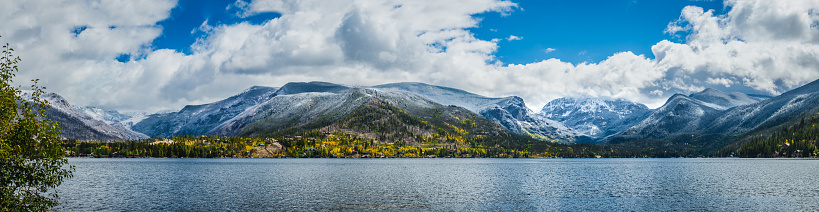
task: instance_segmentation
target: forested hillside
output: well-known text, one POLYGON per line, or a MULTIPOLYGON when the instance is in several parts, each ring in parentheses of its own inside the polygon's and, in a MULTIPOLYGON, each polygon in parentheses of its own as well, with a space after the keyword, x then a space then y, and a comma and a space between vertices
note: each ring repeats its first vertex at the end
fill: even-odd
POLYGON ((819 112, 811 115, 805 116, 797 121, 777 129, 773 129, 766 133, 760 133, 741 140, 741 144, 727 147, 720 152, 720 156, 755 157, 816 157, 819 153, 819 149, 817 149, 817 140, 819 140, 819 112))

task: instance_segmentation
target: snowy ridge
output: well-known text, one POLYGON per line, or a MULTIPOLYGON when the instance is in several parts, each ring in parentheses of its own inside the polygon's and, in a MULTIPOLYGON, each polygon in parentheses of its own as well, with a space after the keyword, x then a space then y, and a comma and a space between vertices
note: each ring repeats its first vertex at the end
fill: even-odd
POLYGON ((278 88, 259 86, 254 86, 245 90, 241 93, 220 101, 208 104, 198 105, 189 105, 177 112, 149 115, 133 125, 131 128, 136 131, 141 132, 153 137, 168 137, 176 135, 203 135, 213 130, 217 127, 229 121, 239 114, 243 113, 249 108, 264 102, 273 97, 278 88))
POLYGON ((708 88, 703 91, 698 93, 691 94, 689 97, 702 101, 703 104, 706 104, 710 107, 717 109, 724 110, 738 106, 752 104, 764 100, 764 98, 756 97, 752 97, 746 94, 736 92, 728 93, 720 91, 712 88, 708 88))
POLYGON ((580 133, 601 141, 609 136, 616 134, 635 124, 648 116, 652 110, 642 104, 636 103, 621 99, 607 100, 592 98, 559 98, 549 102, 544 106, 539 115, 545 118, 560 122, 580 133))
POLYGON ((678 94, 671 97, 666 104, 654 111, 649 117, 618 135, 613 140, 617 142, 642 139, 653 139, 670 140, 682 135, 707 135, 738 136, 756 130, 762 130, 783 124, 795 118, 808 111, 815 110, 819 104, 819 80, 770 99, 750 96, 739 93, 727 93, 714 89, 707 89, 701 92, 686 96, 678 94))
POLYGON ((328 110, 333 106, 338 104, 341 99, 339 94, 323 92, 309 92, 293 94, 278 95, 263 103, 252 107, 226 122, 218 126, 209 132, 218 135, 239 135, 248 124, 252 130, 263 131, 264 129, 283 128, 292 123, 298 123, 307 122, 310 118, 314 118, 320 113, 328 110))
POLYGON ((366 88, 354 88, 323 82, 311 82, 305 83, 293 82, 281 87, 262 101, 250 101, 242 100, 251 95, 241 94, 212 104, 187 106, 178 112, 167 114, 155 114, 133 126, 137 130, 153 136, 168 136, 184 134, 197 135, 232 135, 253 136, 276 129, 331 122, 342 118, 360 106, 374 98, 387 102, 412 114, 416 111, 450 105, 462 107, 488 119, 496 121, 512 132, 531 135, 540 139, 566 141, 581 135, 559 122, 553 121, 539 116, 526 107, 522 99, 518 97, 496 98, 489 98, 473 94, 460 90, 417 83, 404 83, 383 85, 366 88), (238 104, 244 105, 228 114, 216 114, 205 108, 230 108, 238 104), (217 121, 203 122, 203 117, 219 117, 217 121))
POLYGON ((128 113, 124 115, 130 116, 130 118, 122 120, 117 123, 119 123, 126 127, 130 129, 133 125, 143 120, 148 117, 149 114, 144 112, 137 112, 133 113, 128 113))
POLYGON ((104 110, 100 108, 91 106, 84 107, 82 106, 76 106, 75 108, 79 111, 88 116, 96 120, 99 120, 109 124, 119 123, 132 118, 132 115, 124 114, 118 112, 114 110, 104 110))
MULTIPOLYGON (((50 107, 46 109, 46 113, 47 117, 59 123, 61 127, 61 136, 71 139, 84 140, 99 140, 103 141, 118 140, 130 140, 146 138, 148 137, 141 133, 135 132, 120 124, 115 122, 107 122, 97 119, 82 112, 88 108, 82 107, 74 107, 65 99, 57 94, 53 93, 47 93, 40 97, 49 102, 50 107)), ((30 98, 32 91, 23 91, 23 98, 30 98)), ((102 114, 94 113, 96 115, 104 116, 102 114)))
POLYGON ((453 105, 465 108, 490 120, 496 121, 512 132, 523 134, 527 134, 537 138, 551 140, 557 140, 571 143, 574 142, 577 136, 583 135, 559 122, 553 121, 538 115, 528 108, 520 97, 514 96, 502 98, 494 98, 486 97, 471 93, 458 89, 450 88, 419 83, 410 83, 406 82, 380 85, 370 87, 379 91, 387 91, 413 93, 424 97, 441 104, 446 105, 453 105))
POLYGON ((376 96, 376 91, 360 88, 350 88, 342 91, 332 92, 300 92, 293 94, 278 95, 252 109, 238 116, 230 122, 213 131, 214 134, 221 135, 259 136, 271 132, 287 128, 326 125, 338 120, 351 113, 356 109, 376 96))
POLYGON ((768 99, 754 104, 739 106, 726 111, 726 112, 713 120, 711 125, 705 127, 705 131, 711 133, 715 133, 719 132, 733 134, 737 134, 755 130, 760 130, 777 126, 788 122, 798 118, 806 113, 819 109, 819 79, 796 89, 786 92, 779 96, 768 99))
POLYGON ((395 83, 372 86, 371 88, 381 91, 393 91, 414 93, 423 96, 443 105, 456 105, 477 113, 486 108, 497 104, 497 102, 501 101, 505 98, 490 98, 467 92, 459 89, 437 86, 414 82, 406 82, 404 83, 395 83))
MULTIPOLYGON (((670 140, 679 135, 701 131, 702 126, 708 124, 727 108, 719 104, 712 102, 707 102, 693 97, 707 91, 687 96, 679 94, 674 95, 662 106, 654 111, 645 119, 624 131, 617 136, 627 140, 648 138, 653 139, 670 140)), ((719 100, 716 98, 700 98, 708 100, 719 100)))
MULTIPOLYGON (((655 110, 649 109, 644 105, 620 99, 560 98, 548 103, 539 114, 527 108, 523 100, 519 97, 491 98, 456 89, 419 83, 396 83, 365 87, 351 87, 323 82, 292 82, 278 89, 254 86, 237 95, 215 103, 200 105, 190 105, 177 112, 150 115, 132 127, 151 136, 194 135, 225 135, 258 136, 280 129, 323 125, 340 119, 371 100, 385 101, 411 114, 415 110, 451 105, 460 107, 498 123, 509 131, 549 141, 584 142, 623 141, 645 139, 671 139, 684 134, 708 133, 715 134, 725 133, 736 134, 782 122, 819 104, 819 83, 815 82, 773 98, 754 97, 739 93, 726 93, 712 88, 689 95, 675 94, 661 107, 655 110)), ((132 116, 129 120, 138 120, 139 116, 132 116)))

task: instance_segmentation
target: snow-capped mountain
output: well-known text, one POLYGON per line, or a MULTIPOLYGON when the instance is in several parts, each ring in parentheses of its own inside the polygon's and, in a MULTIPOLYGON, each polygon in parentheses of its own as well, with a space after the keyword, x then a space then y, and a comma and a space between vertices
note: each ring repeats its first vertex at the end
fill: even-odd
POLYGON ((329 125, 350 115, 356 110, 369 102, 378 101, 388 102, 392 105, 410 113, 442 106, 437 103, 414 94, 393 92, 377 91, 373 89, 361 88, 355 88, 324 82, 293 82, 285 85, 276 91, 272 97, 238 114, 232 118, 216 126, 205 134, 232 136, 259 136, 285 129, 314 129, 329 125))
POLYGON ((671 140, 681 135, 690 133, 699 134, 706 133, 705 129, 714 124, 714 120, 724 115, 730 109, 742 106, 746 106, 760 101, 760 97, 751 97, 745 94, 737 93, 727 93, 714 89, 709 88, 701 92, 695 93, 688 96, 677 94, 673 95, 664 105, 654 111, 645 119, 624 131, 615 137, 614 142, 619 142, 628 140, 649 139, 671 140))
POLYGON ((258 136, 286 129, 315 129, 332 124, 345 118, 364 105, 374 102, 385 102, 424 120, 435 116, 428 114, 429 109, 452 107, 465 109, 486 119, 496 122, 508 131, 546 140, 568 142, 598 142, 607 140, 611 143, 643 139, 672 140, 682 135, 707 133, 718 134, 724 132, 736 134, 782 122, 812 107, 818 98, 810 90, 817 86, 813 83, 771 99, 750 96, 739 93, 726 93, 712 88, 689 95, 674 94, 661 108, 652 111, 644 105, 622 100, 611 100, 560 98, 548 103, 538 115, 528 108, 520 97, 490 98, 456 89, 419 83, 397 83, 366 87, 351 87, 323 82, 293 82, 277 88, 255 86, 239 94, 215 103, 200 105, 190 105, 177 112, 151 115, 133 126, 134 130, 151 136, 198 135, 258 136))
POLYGON ((621 99, 607 100, 592 98, 564 98, 566 97, 553 100, 546 104, 539 114, 545 118, 560 122, 573 129, 598 141, 601 141, 626 129, 646 118, 653 111, 643 104, 636 103, 621 99))
POLYGON ((330 122, 339 116, 347 114, 364 102, 360 99, 347 100, 343 94, 350 89, 349 87, 323 82, 296 82, 286 84, 280 88, 268 99, 257 104, 215 127, 207 134, 224 135, 257 135, 261 133, 274 131, 290 127, 298 127, 308 124, 323 122, 330 122), (335 111, 331 114, 322 114, 328 111, 335 111))
MULTIPOLYGON (((441 97, 413 90, 391 89, 387 86, 378 86, 371 88, 357 88, 323 82, 294 82, 285 85, 278 89, 266 88, 263 92, 258 91, 262 87, 254 87, 243 93, 215 103, 195 106, 187 106, 178 112, 165 114, 155 114, 134 125, 133 129, 152 136, 165 137, 176 135, 200 135, 255 136, 290 128, 312 128, 329 124, 348 116, 355 110, 368 102, 383 101, 422 119, 433 118, 435 114, 427 114, 431 109, 442 108, 446 105, 454 105, 449 102, 442 103, 430 97, 441 97)), ((422 87, 452 91, 456 91, 453 95, 461 98, 460 104, 479 111, 474 113, 498 122, 513 132, 533 135, 547 139, 563 141, 573 135, 559 134, 572 131, 561 124, 538 116, 528 109, 519 97, 498 98, 487 98, 454 89, 421 84, 422 87), (476 104, 462 104, 470 100, 476 104), (561 130, 551 126, 562 126, 561 130)))
MULTIPOLYGON (((368 88, 355 88, 323 82, 298 82, 286 84, 271 94, 268 90, 262 96, 241 94, 228 99, 242 99, 250 97, 265 101, 252 101, 253 105, 227 119, 220 120, 217 124, 204 126, 208 131, 182 131, 160 132, 154 135, 167 136, 184 134, 195 135, 252 136, 265 136, 281 132, 315 130, 334 132, 341 130, 358 134, 371 139, 386 139, 384 142, 394 142, 400 140, 407 142, 415 142, 423 136, 432 136, 432 132, 439 129, 452 131, 451 126, 444 123, 462 125, 469 122, 476 123, 467 128, 461 129, 486 135, 498 136, 507 132, 500 124, 483 118, 463 108, 452 106, 445 106, 416 94, 405 92, 384 91, 368 88), (375 126, 385 127, 374 132, 367 125, 381 122, 375 126), (435 125, 435 128, 418 128, 429 124, 435 125), (392 107, 400 110, 391 112, 392 107), (365 124, 360 123, 363 118, 365 124)), ((173 118, 153 116, 134 126, 160 126, 159 130, 172 129, 165 126, 179 122, 173 118)), ((189 107, 181 111, 167 115, 194 114, 189 107)), ((185 115, 188 120, 196 120, 193 115, 185 115)), ((218 104, 228 100, 224 100, 210 105, 218 104)), ((183 129, 190 126, 182 124, 183 129)), ((229 117, 224 114, 220 114, 225 118, 229 117)), ((196 113, 201 115, 210 113, 196 113)), ((203 127, 199 124, 194 126, 203 127)), ((246 105, 251 105, 249 101, 246 105)))
MULTIPOLYGON (((561 98, 551 101, 538 113, 531 112, 520 97, 491 98, 456 89, 419 83, 397 83, 366 87, 351 87, 323 82, 293 82, 278 88, 254 86, 237 95, 209 104, 187 106, 176 112, 165 112, 148 115, 137 113, 124 113, 92 107, 73 106, 57 94, 50 93, 43 96, 53 106, 47 110, 48 117, 61 123, 63 137, 83 140, 120 140, 144 138, 148 136, 163 137, 186 135, 264 136, 284 130, 318 130, 355 129, 348 126, 363 116, 377 120, 441 120, 441 114, 462 114, 435 125, 445 128, 453 121, 477 121, 480 126, 471 130, 482 135, 517 133, 544 140, 572 143, 606 141, 611 144, 641 140, 688 141, 700 135, 698 146, 716 139, 724 144, 743 134, 772 128, 810 113, 819 111, 819 80, 770 99, 738 93, 726 93, 712 88, 689 95, 674 94, 660 109, 652 110, 641 104, 620 100, 561 98), (385 112, 389 118, 377 119, 385 112), (403 113, 415 118, 402 118, 403 113), (469 120, 461 120, 456 117, 469 117, 469 120), (389 112, 391 107, 399 111, 389 112)), ((411 140, 415 136, 429 136, 432 132, 417 128, 420 124, 399 124, 395 136, 411 140)), ((363 136, 370 136, 373 132, 360 131, 363 136)))
MULTIPOLYGON (((150 115, 146 112, 133 112, 131 113, 126 113, 122 115, 130 116, 129 117, 129 118, 122 120, 121 120, 117 122, 121 124, 124 126, 129 128, 133 127, 134 124, 138 123, 146 118, 150 115)), ((163 114, 161 113, 156 113, 159 114, 163 114)))
POLYGON ((324 82, 312 81, 314 82, 291 82, 286 84, 276 91, 276 95, 283 95, 294 94, 315 92, 330 93, 334 93, 342 91, 349 89, 349 87, 332 83, 324 82))
POLYGON ((732 108, 738 106, 751 104, 767 99, 760 97, 753 97, 743 93, 735 92, 728 93, 720 91, 716 89, 710 88, 704 89, 704 91, 692 94, 688 97, 699 100, 703 102, 710 103, 716 105, 716 106, 711 105, 711 107, 725 109, 732 108))
MULTIPOLYGON (((498 122, 509 130, 516 133, 525 134, 530 136, 547 140, 570 142, 575 142, 581 134, 559 122, 553 121, 538 115, 528 108, 520 97, 514 96, 502 98, 494 98, 486 97, 458 89, 431 85, 420 83, 393 83, 371 87, 377 90, 382 91, 404 92, 413 93, 427 98, 444 105, 452 105, 463 107, 488 119, 498 122)), ((587 138, 579 138, 584 140, 587 138)))
POLYGON ((431 139, 456 144, 463 141, 454 138, 464 136, 480 140, 480 136, 488 136, 494 139, 507 140, 516 136, 497 123, 484 118, 464 108, 455 106, 445 106, 413 93, 377 90, 369 88, 359 88, 349 87, 342 89, 338 86, 327 86, 294 92, 295 88, 326 83, 313 82, 309 83, 289 83, 281 88, 279 94, 251 110, 247 110, 211 133, 218 135, 261 136, 271 136, 296 132, 315 131, 327 133, 340 131, 378 142, 402 142, 406 144, 421 144, 431 139))
POLYGON ((103 121, 110 124, 113 123, 117 123, 124 120, 131 118, 131 116, 119 113, 118 111, 112 110, 104 110, 100 108, 91 106, 86 107, 80 106, 74 107, 79 111, 90 117, 94 119, 103 121))
MULTIPOLYGON (((97 140, 101 141, 120 140, 130 140, 146 138, 148 137, 141 133, 135 132, 120 124, 115 122, 109 123, 94 118, 81 111, 87 109, 84 107, 77 107, 73 106, 65 99, 59 95, 54 93, 46 93, 41 98, 49 102, 50 107, 46 109, 46 116, 50 119, 59 123, 60 127, 61 136, 71 139, 84 140, 97 140)), ((29 91, 24 91, 24 96, 31 95, 29 91)))
POLYGON ((148 113, 144 112, 132 112, 122 113, 118 111, 114 110, 105 110, 97 107, 89 106, 84 107, 82 106, 75 106, 75 109, 96 120, 99 120, 111 125, 118 123, 130 129, 134 124, 148 117, 148 113))
POLYGON ((819 112, 819 79, 810 83, 777 96, 766 100, 751 104, 739 106, 730 109, 721 114, 710 122, 704 129, 705 132, 710 133, 738 134, 772 128, 800 118, 807 115, 812 115, 819 112))
POLYGON ((205 135, 219 126, 231 120, 241 113, 252 109, 261 103, 265 102, 276 95, 277 88, 260 86, 254 86, 239 94, 220 101, 208 104, 198 105, 189 105, 177 112, 152 114, 130 127, 135 131, 140 132, 153 137, 169 137, 175 135, 205 135))

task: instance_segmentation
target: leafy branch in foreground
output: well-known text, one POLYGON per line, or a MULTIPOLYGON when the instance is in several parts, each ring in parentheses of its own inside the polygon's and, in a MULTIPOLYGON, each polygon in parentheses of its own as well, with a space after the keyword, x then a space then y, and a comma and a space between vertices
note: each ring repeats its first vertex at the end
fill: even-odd
POLYGON ((0 159, 0 211, 45 211, 57 205, 57 193, 48 191, 60 185, 65 178, 72 176, 70 166, 66 170, 67 161, 62 150, 58 124, 44 117, 45 109, 50 106, 46 100, 39 97, 44 94, 43 87, 36 86, 37 80, 32 80, 31 91, 23 91, 12 86, 12 79, 17 71, 20 58, 12 55, 13 49, 6 43, 2 48, 2 55, 0 59, 0 159))

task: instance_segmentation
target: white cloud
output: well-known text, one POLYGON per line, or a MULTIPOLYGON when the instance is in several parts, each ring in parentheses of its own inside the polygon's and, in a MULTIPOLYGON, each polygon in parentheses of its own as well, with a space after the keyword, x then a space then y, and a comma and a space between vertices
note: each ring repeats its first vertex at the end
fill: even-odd
POLYGON ((557 49, 552 48, 548 48, 544 50, 544 53, 548 54, 549 53, 553 52, 557 49))
POLYGON ((726 78, 709 78, 711 77, 707 78, 705 82, 709 84, 717 85, 721 85, 727 87, 731 87, 731 85, 735 83, 734 80, 733 80, 726 78))
POLYGON ((507 38, 505 39, 508 41, 521 40, 524 38, 513 35, 511 35, 507 38))
POLYGON ((816 24, 819 20, 819 15, 812 11, 819 11, 819 2, 797 0, 784 2, 780 1, 737 1, 731 0, 725 2, 732 8, 726 15, 715 16, 712 11, 705 11, 701 8, 690 6, 683 9, 680 20, 669 26, 666 32, 672 33, 686 31, 690 33, 685 44, 663 41, 652 47, 658 67, 674 73, 669 75, 665 81, 678 76, 696 76, 695 80, 683 82, 680 86, 703 86, 707 84, 720 84, 725 86, 738 85, 748 91, 760 91, 774 95, 819 78, 819 29, 816 24))
MULTIPOLYGON (((134 81, 142 79, 155 79, 167 70, 146 69, 146 67, 158 67, 164 64, 150 64, 148 59, 140 62, 119 63, 114 58, 122 54, 129 54, 139 56, 163 53, 161 52, 150 52, 149 45, 161 32, 161 28, 155 25, 158 21, 168 18, 170 11, 175 5, 175 1, 162 0, 142 1, 50 1, 43 0, 18 1, 2 1, 0 9, 0 32, 3 42, 11 43, 16 55, 21 57, 20 72, 16 78, 18 83, 26 83, 28 79, 39 78, 49 91, 57 92, 69 98, 74 103, 125 105, 133 103, 142 106, 147 106, 139 100, 154 93, 144 84, 158 86, 160 81, 134 81), (128 96, 115 96, 122 94, 128 96)), ((183 61, 167 61, 171 63, 179 63, 183 61)), ((156 101, 143 101, 151 103, 156 101)))
MULTIPOLYGON (((819 3, 812 1, 727 1, 731 9, 727 14, 718 16, 697 7, 686 7, 681 12, 680 20, 669 24, 665 32, 674 35, 680 32, 689 32, 685 43, 662 41, 651 47, 656 60, 628 52, 617 53, 600 62, 575 64, 553 59, 527 64, 500 64, 494 55, 502 39, 480 40, 467 30, 480 22, 472 15, 490 11, 507 14, 519 8, 511 2, 491 0, 457 1, 378 1, 374 0, 326 1, 266 1, 238 2, 227 8, 241 17, 271 11, 282 13, 281 17, 262 24, 209 25, 206 21, 197 30, 207 35, 193 44, 191 56, 167 49, 151 50, 150 43, 162 33, 156 23, 167 18, 175 1, 152 2, 80 1, 75 2, 23 1, 5 2, 0 10, 0 34, 3 40, 12 44, 23 59, 20 79, 41 78, 48 89, 66 96, 72 103, 128 110, 156 110, 217 101, 253 85, 279 86, 288 82, 317 80, 356 85, 369 85, 405 81, 418 81, 463 89, 490 96, 519 95, 532 107, 537 109, 551 99, 563 96, 582 96, 629 99, 657 107, 675 92, 692 92, 716 85, 730 87, 731 91, 778 93, 819 78, 819 3), (143 58, 123 63, 114 60, 119 54, 131 54, 143 58), (75 36, 71 31, 80 26, 89 27, 75 36)), ((510 35, 507 40, 522 39, 510 35)), ((548 48, 543 51, 549 53, 556 49, 548 48)))

